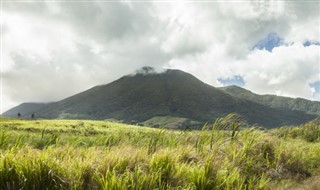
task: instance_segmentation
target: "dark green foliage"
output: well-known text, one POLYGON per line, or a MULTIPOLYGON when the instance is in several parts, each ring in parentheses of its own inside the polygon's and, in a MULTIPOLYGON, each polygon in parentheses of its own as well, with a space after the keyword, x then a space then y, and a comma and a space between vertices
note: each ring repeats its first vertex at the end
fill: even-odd
POLYGON ((41 135, 41 139, 35 144, 35 147, 39 149, 42 149, 51 145, 53 145, 57 143, 59 139, 58 140, 59 135, 58 133, 46 134, 45 133, 46 129, 45 127, 42 131, 41 135))
POLYGON ((150 142, 149 140, 148 149, 148 153, 150 154, 155 152, 157 148, 158 144, 158 143, 161 139, 162 137, 163 139, 163 135, 165 132, 165 130, 161 130, 157 133, 151 133, 150 142))
POLYGON ((3 113, 2 116, 12 117, 16 118, 17 117, 28 118, 34 113, 40 110, 48 104, 49 103, 23 103, 3 113))
POLYGON ((189 175, 190 180, 192 184, 193 188, 200 190, 207 190, 218 189, 217 174, 216 168, 215 168, 213 159, 208 158, 210 159, 205 160, 204 166, 201 168, 197 170, 193 170, 189 175))
POLYGON ((169 185, 171 180, 175 177, 173 176, 174 172, 174 169, 175 171, 173 158, 171 155, 165 154, 161 154, 159 155, 154 155, 151 160, 150 163, 150 171, 155 174, 156 178, 155 179, 159 187, 165 187, 169 185))
POLYGON ((266 106, 283 110, 294 110, 304 112, 311 114, 313 114, 320 115, 320 102, 307 100, 306 99, 298 98, 292 98, 284 97, 273 95, 260 95, 252 93, 252 92, 237 86, 226 86, 228 87, 224 87, 220 88, 220 89, 237 98, 255 102, 266 106))
POLYGON ((292 127, 294 126, 288 127, 290 126, 280 128, 278 129, 274 129, 274 133, 280 137, 289 138, 298 138, 303 139, 309 142, 320 142, 320 120, 318 119, 317 119, 303 125, 299 127, 292 127))
POLYGON ((5 157, 7 158, 2 159, 2 166, 0 172, 0 184, 1 190, 8 189, 8 190, 12 190, 19 189, 22 185, 23 182, 20 178, 19 172, 17 170, 15 165, 12 161, 11 158, 5 157))
MULTIPOLYGON (((314 119, 317 116, 308 114, 319 112, 316 102, 306 104, 302 101, 298 100, 288 106, 284 110, 284 105, 278 106, 273 106, 278 104, 279 100, 266 98, 263 102, 253 94, 245 95, 241 96, 242 93, 237 93, 236 97, 220 89, 211 86, 202 82, 190 74, 177 70, 167 70, 162 73, 155 73, 151 68, 145 67, 139 74, 125 76, 113 82, 106 85, 97 86, 83 92, 67 98, 58 102, 47 104, 23 104, 12 109, 3 114, 14 117, 17 116, 10 113, 22 110, 30 117, 30 113, 35 113, 36 117, 52 119, 115 119, 120 120, 126 123, 134 124, 146 122, 155 117, 170 117, 187 119, 186 121, 178 122, 178 126, 167 125, 171 128, 187 129, 202 128, 199 124, 207 122, 212 123, 216 118, 223 117, 231 113, 237 113, 245 117, 248 123, 252 125, 257 124, 267 128, 271 128, 286 125, 298 125, 314 119), (192 121, 190 126, 187 121, 192 121)), ((158 123, 155 123, 153 127, 165 127, 158 123)))
POLYGON ((32 190, 45 189, 51 190, 58 189, 68 189, 69 183, 63 179, 63 175, 57 173, 59 167, 54 163, 50 164, 50 161, 41 159, 29 160, 21 162, 21 160, 15 160, 14 157, 6 157, 1 160, 0 167, 1 165, 0 176, 0 188, 4 190, 28 189, 32 190))
POLYGON ((7 144, 9 139, 10 139, 10 135, 5 131, 4 130, 0 130, 0 148, 3 148, 9 145, 7 144))

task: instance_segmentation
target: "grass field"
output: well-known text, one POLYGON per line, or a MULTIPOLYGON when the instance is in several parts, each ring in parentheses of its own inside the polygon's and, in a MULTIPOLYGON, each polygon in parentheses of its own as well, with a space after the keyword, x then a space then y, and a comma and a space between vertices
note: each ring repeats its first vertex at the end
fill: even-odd
POLYGON ((14 190, 20 189, 161 189, 319 189, 320 175, 320 123, 315 121, 298 127, 287 127, 271 130, 259 130, 253 127, 239 130, 240 123, 220 120, 213 125, 209 125, 198 131, 179 131, 149 128, 104 121, 54 120, 21 120, 1 118, 0 125, 0 189, 14 190))

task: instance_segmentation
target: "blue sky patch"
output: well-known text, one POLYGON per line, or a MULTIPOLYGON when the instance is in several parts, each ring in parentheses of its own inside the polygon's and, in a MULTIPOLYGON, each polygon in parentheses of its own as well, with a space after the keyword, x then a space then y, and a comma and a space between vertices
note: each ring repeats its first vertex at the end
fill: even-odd
POLYGON ((244 80, 241 76, 237 75, 234 76, 230 78, 220 78, 217 80, 225 86, 236 85, 242 87, 245 85, 245 81, 244 80))
POLYGON ((284 45, 284 39, 283 39, 276 34, 275 32, 270 32, 265 38, 261 40, 256 44, 253 47, 254 50, 256 48, 261 50, 265 49, 270 52, 271 52, 274 47, 278 47, 282 45, 284 45))
POLYGON ((303 43, 304 47, 307 47, 311 45, 316 45, 320 46, 320 42, 316 42, 306 41, 303 43))
POLYGON ((316 82, 308 84, 311 85, 309 86, 315 89, 314 95, 319 97, 314 97, 318 99, 316 100, 320 100, 320 81, 318 81, 316 82))

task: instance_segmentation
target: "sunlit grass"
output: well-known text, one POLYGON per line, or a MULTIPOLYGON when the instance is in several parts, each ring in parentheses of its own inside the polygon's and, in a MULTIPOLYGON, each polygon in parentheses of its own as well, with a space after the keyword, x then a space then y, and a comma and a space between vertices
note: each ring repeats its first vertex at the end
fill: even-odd
POLYGON ((255 189, 284 188, 312 178, 320 174, 320 145, 318 133, 319 125, 315 123, 293 128, 286 127, 270 131, 262 131, 251 127, 241 129, 242 125, 239 121, 234 121, 231 116, 228 121, 219 119, 213 126, 206 126, 203 130, 193 131, 178 131, 148 128, 103 121, 53 120, 22 120, 0 119, 0 189, 123 189, 255 189), (308 132, 313 129, 312 138, 308 132))

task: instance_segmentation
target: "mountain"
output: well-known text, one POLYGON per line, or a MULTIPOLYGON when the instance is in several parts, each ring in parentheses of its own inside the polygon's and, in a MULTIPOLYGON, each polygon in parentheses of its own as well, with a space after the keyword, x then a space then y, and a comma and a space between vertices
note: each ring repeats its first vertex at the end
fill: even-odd
POLYGON ((237 86, 232 86, 222 87, 218 89, 220 89, 234 97, 251 101, 270 107, 279 109, 284 110, 293 110, 307 112, 305 113, 320 115, 320 102, 316 101, 312 101, 300 98, 292 98, 284 97, 273 95, 260 95, 253 93, 250 91, 237 86))
MULTIPOLYGON (((94 87, 88 90, 62 100, 57 102, 51 103, 35 111, 35 116, 41 118, 55 119, 60 118, 85 119, 114 119, 121 120, 128 123, 140 123, 151 119, 157 117, 169 116, 175 118, 184 118, 189 119, 194 122, 212 122, 218 117, 222 117, 230 113, 234 112, 244 116, 249 124, 257 124, 268 128, 286 125, 297 125, 314 119, 316 115, 306 113, 302 111, 292 110, 285 110, 268 106, 246 99, 235 97, 224 91, 206 84, 189 74, 179 70, 167 70, 161 73, 156 73, 151 70, 146 70, 133 75, 128 75, 108 84, 94 87)), ((19 112, 19 107, 13 108, 15 112, 19 112)), ((12 113, 12 110, 7 111, 12 113)))
POLYGON ((45 107, 51 103, 39 103, 25 102, 27 103, 23 103, 7 111, 2 114, 3 116, 12 117, 17 117, 19 112, 21 114, 20 117, 25 118, 30 118, 33 113, 35 113, 45 107))

